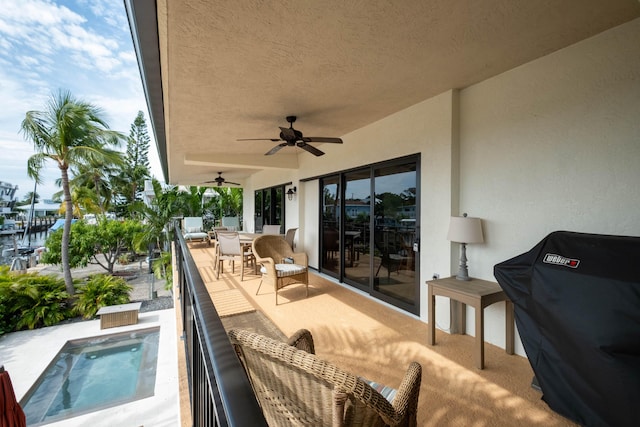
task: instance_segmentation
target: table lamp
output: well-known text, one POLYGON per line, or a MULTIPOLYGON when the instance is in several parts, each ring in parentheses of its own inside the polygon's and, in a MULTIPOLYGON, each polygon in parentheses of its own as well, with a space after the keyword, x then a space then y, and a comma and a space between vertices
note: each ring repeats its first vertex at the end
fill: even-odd
POLYGON ((483 243, 483 236, 480 218, 468 217, 465 212, 462 217, 451 217, 447 238, 449 241, 461 243, 459 270, 456 276, 457 279, 466 281, 470 280, 468 273, 466 251, 466 244, 473 243, 483 243))

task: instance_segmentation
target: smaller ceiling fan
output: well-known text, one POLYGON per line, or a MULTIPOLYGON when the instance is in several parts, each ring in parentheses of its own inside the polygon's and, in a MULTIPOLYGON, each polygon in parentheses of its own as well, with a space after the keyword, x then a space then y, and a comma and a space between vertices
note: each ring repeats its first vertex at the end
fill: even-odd
POLYGON ((218 178, 217 176, 214 180, 208 181, 203 182, 206 183, 217 183, 218 188, 224 184, 239 185, 242 185, 238 183, 232 182, 226 180, 221 176, 223 172, 218 172, 218 178))
POLYGON ((293 124, 296 120, 297 116, 287 116, 286 119, 290 124, 290 128, 278 127, 281 131, 278 138, 264 138, 238 139, 238 141, 257 140, 266 140, 275 142, 280 141, 284 141, 274 147, 264 155, 272 155, 279 151, 281 148, 289 146, 296 146, 317 156, 321 156, 325 154, 324 152, 308 144, 311 142, 334 143, 343 143, 342 139, 333 137, 304 137, 301 131, 299 131, 293 128, 293 124))

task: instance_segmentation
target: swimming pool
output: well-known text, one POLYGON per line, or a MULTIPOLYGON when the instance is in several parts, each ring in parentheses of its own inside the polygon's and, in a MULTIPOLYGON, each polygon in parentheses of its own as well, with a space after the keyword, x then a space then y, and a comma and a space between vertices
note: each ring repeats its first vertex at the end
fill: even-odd
POLYGON ((68 341, 23 398, 20 403, 27 417, 27 425, 35 426, 68 418, 152 396, 154 395, 159 338, 159 328, 155 327, 90 338, 68 341))

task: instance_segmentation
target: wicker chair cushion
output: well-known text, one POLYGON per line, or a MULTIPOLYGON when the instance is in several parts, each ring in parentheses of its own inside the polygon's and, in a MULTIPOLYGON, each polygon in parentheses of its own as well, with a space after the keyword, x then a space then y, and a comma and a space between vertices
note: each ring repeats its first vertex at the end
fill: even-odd
POLYGON ((382 384, 360 377, 360 379, 367 383, 370 386, 379 393, 387 400, 392 404, 397 392, 397 390, 391 387, 386 386, 382 384))
MULTIPOLYGON (((306 271, 306 267, 296 264, 290 264, 275 264, 275 266, 277 277, 287 277, 296 275, 302 273, 306 271)), ((263 265, 260 270, 262 274, 266 274, 267 270, 263 265)))

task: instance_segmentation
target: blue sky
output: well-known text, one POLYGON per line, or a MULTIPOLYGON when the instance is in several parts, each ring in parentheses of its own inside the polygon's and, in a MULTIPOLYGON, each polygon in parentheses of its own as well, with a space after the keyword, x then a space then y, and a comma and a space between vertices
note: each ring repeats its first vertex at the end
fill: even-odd
MULTIPOLYGON (((128 134, 138 111, 143 111, 148 123, 148 114, 124 6, 122 0, 0 0, 0 180, 19 186, 18 199, 33 190, 34 182, 26 174, 27 159, 34 153, 32 143, 24 139, 20 131, 20 125, 28 110, 44 110, 49 96, 60 89, 69 90, 75 97, 102 108, 110 128, 128 134)), ((43 184, 38 186, 37 191, 42 198, 51 198, 52 194, 60 190, 54 183, 61 173, 53 163, 49 163, 43 173, 43 184)), ((149 156, 152 166, 152 173, 162 182, 162 178, 152 130, 149 124, 148 128, 151 139, 149 156)))

